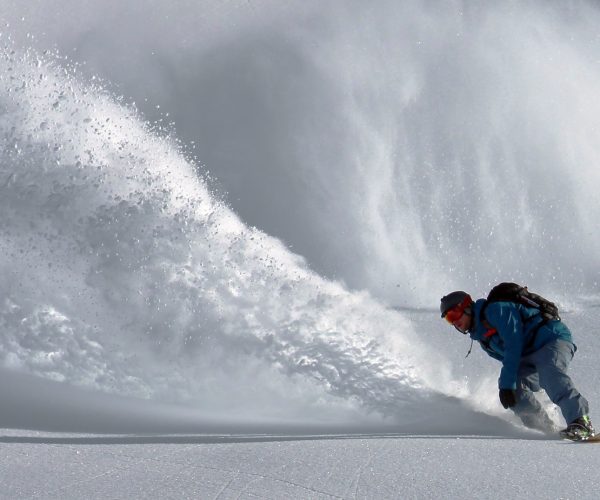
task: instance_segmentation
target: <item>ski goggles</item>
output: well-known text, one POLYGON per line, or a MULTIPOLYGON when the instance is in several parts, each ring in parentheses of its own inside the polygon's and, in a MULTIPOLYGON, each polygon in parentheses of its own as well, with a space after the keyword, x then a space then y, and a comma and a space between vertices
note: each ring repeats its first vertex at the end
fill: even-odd
POLYGON ((464 312, 465 308, 460 305, 459 306, 455 306, 455 307, 448 310, 444 316, 444 318, 449 324, 453 324, 461 318, 464 312))

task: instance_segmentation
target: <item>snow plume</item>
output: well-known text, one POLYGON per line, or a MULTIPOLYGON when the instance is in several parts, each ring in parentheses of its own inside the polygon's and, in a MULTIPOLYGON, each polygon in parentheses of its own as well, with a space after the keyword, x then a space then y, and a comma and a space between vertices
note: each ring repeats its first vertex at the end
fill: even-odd
POLYGON ((394 305, 428 307, 449 289, 466 289, 482 294, 497 280, 516 279, 547 295, 597 292, 600 239, 594 227, 600 216, 597 131, 600 127, 599 74, 598 64, 600 11, 596 2, 531 0, 502 2, 359 0, 277 2, 272 0, 129 1, 48 0, 44 2, 17 2, 5 11, 24 45, 33 43, 45 49, 54 45, 84 63, 88 74, 99 74, 137 101, 143 113, 153 121, 168 111, 181 141, 197 143, 197 154, 211 171, 240 219, 291 245, 321 276, 332 277, 394 305), (37 40, 24 37, 28 31, 36 34, 37 40))
POLYGON ((597 28, 600 14, 596 1, 561 2, 542 0, 507 2, 352 0, 277 2, 273 0, 137 1, 49 0, 35 3, 9 2, 5 13, 23 45, 56 46, 84 64, 88 75, 99 74, 136 102, 151 121, 168 112, 181 140, 196 143, 198 157, 206 164, 242 220, 287 243, 322 276, 339 279, 393 305, 431 306, 448 289, 468 289, 483 294, 496 280, 517 279, 547 295, 597 292, 600 240, 594 224, 600 217, 600 203, 597 198, 600 114, 597 28))
MULTIPOLYGON (((412 410, 425 414, 434 393, 464 395, 468 390, 454 381, 446 360, 433 346, 454 349, 456 338, 436 336, 440 318, 429 314, 441 296, 453 288, 483 295, 496 280, 518 280, 552 299, 597 294, 600 240, 594 225, 600 216, 597 133, 600 108, 597 96, 600 11, 594 3, 527 2, 323 1, 279 2, 268 0, 141 2, 52 0, 31 3, 6 2, 1 26, 13 36, 16 53, 3 36, 0 106, 1 159, 0 184, 2 364, 53 379, 119 393, 252 414, 355 418, 369 411, 408 419, 412 410), (41 58, 24 46, 43 51, 55 46, 80 64, 41 58), (126 103, 94 84, 93 74, 126 96, 126 103), (194 154, 212 172, 209 183, 189 159, 194 154), (166 132, 144 124, 175 122, 166 132)), ((497 405, 491 365, 480 365, 469 389, 482 409, 497 405)))
POLYGON ((84 83, 67 61, 12 50, 9 44, 2 49, 0 64, 0 170, 1 250, 0 359, 4 367, 94 389, 236 414, 327 418, 374 413, 400 420, 418 416, 428 404, 461 392, 451 380, 443 357, 423 345, 410 323, 400 313, 383 307, 366 293, 350 293, 341 284, 320 278, 276 239, 245 225, 211 193, 206 183, 173 140, 153 130, 138 118, 137 112, 92 83, 84 83))

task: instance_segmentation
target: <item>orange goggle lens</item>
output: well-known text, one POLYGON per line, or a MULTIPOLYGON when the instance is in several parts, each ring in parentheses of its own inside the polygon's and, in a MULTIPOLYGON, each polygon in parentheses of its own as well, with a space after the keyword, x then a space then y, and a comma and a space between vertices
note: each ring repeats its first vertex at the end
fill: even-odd
POLYGON ((455 322, 460 319, 463 314, 464 310, 462 307, 458 306, 447 311, 447 312, 444 317, 448 323, 452 324, 455 322))

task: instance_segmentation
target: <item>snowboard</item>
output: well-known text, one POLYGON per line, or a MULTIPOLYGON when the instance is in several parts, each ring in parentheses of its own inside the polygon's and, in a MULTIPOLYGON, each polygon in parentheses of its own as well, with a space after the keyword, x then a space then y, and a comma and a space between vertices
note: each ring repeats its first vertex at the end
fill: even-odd
POLYGON ((577 444, 582 443, 600 443, 600 432, 593 437, 586 440, 571 440, 567 438, 562 437, 563 440, 570 441, 577 444))
POLYGON ((582 443, 600 443, 600 433, 598 434, 597 434, 593 437, 583 441, 579 441, 582 443))

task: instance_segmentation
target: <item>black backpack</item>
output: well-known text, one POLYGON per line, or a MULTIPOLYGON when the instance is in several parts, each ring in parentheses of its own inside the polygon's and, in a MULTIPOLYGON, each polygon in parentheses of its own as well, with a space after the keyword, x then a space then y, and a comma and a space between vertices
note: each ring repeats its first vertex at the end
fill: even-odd
MULTIPOLYGON (((515 283, 507 282, 499 284, 492 288, 488 295, 485 303, 481 309, 479 317, 488 330, 488 332, 480 342, 484 350, 488 350, 490 339, 496 332, 495 328, 486 320, 485 311, 489 304, 495 302, 514 302, 531 308, 535 308, 539 309, 542 320, 535 328, 531 339, 526 347, 527 348, 533 345, 537 331, 549 321, 554 320, 560 321, 560 317, 558 312, 558 308, 554 303, 539 295, 528 291, 527 287, 515 283)), ((466 358, 471 353, 472 347, 472 342, 471 347, 467 353, 466 358)), ((530 321, 537 317, 536 315, 524 321, 530 321)))
POLYGON ((486 302, 481 312, 483 317, 485 309, 489 303, 502 301, 519 303, 527 307, 535 308, 539 309, 541 315, 545 323, 552 320, 560 320, 558 308, 554 303, 543 297, 528 290, 526 286, 522 286, 518 284, 509 282, 504 282, 492 288, 487 297, 486 302))

